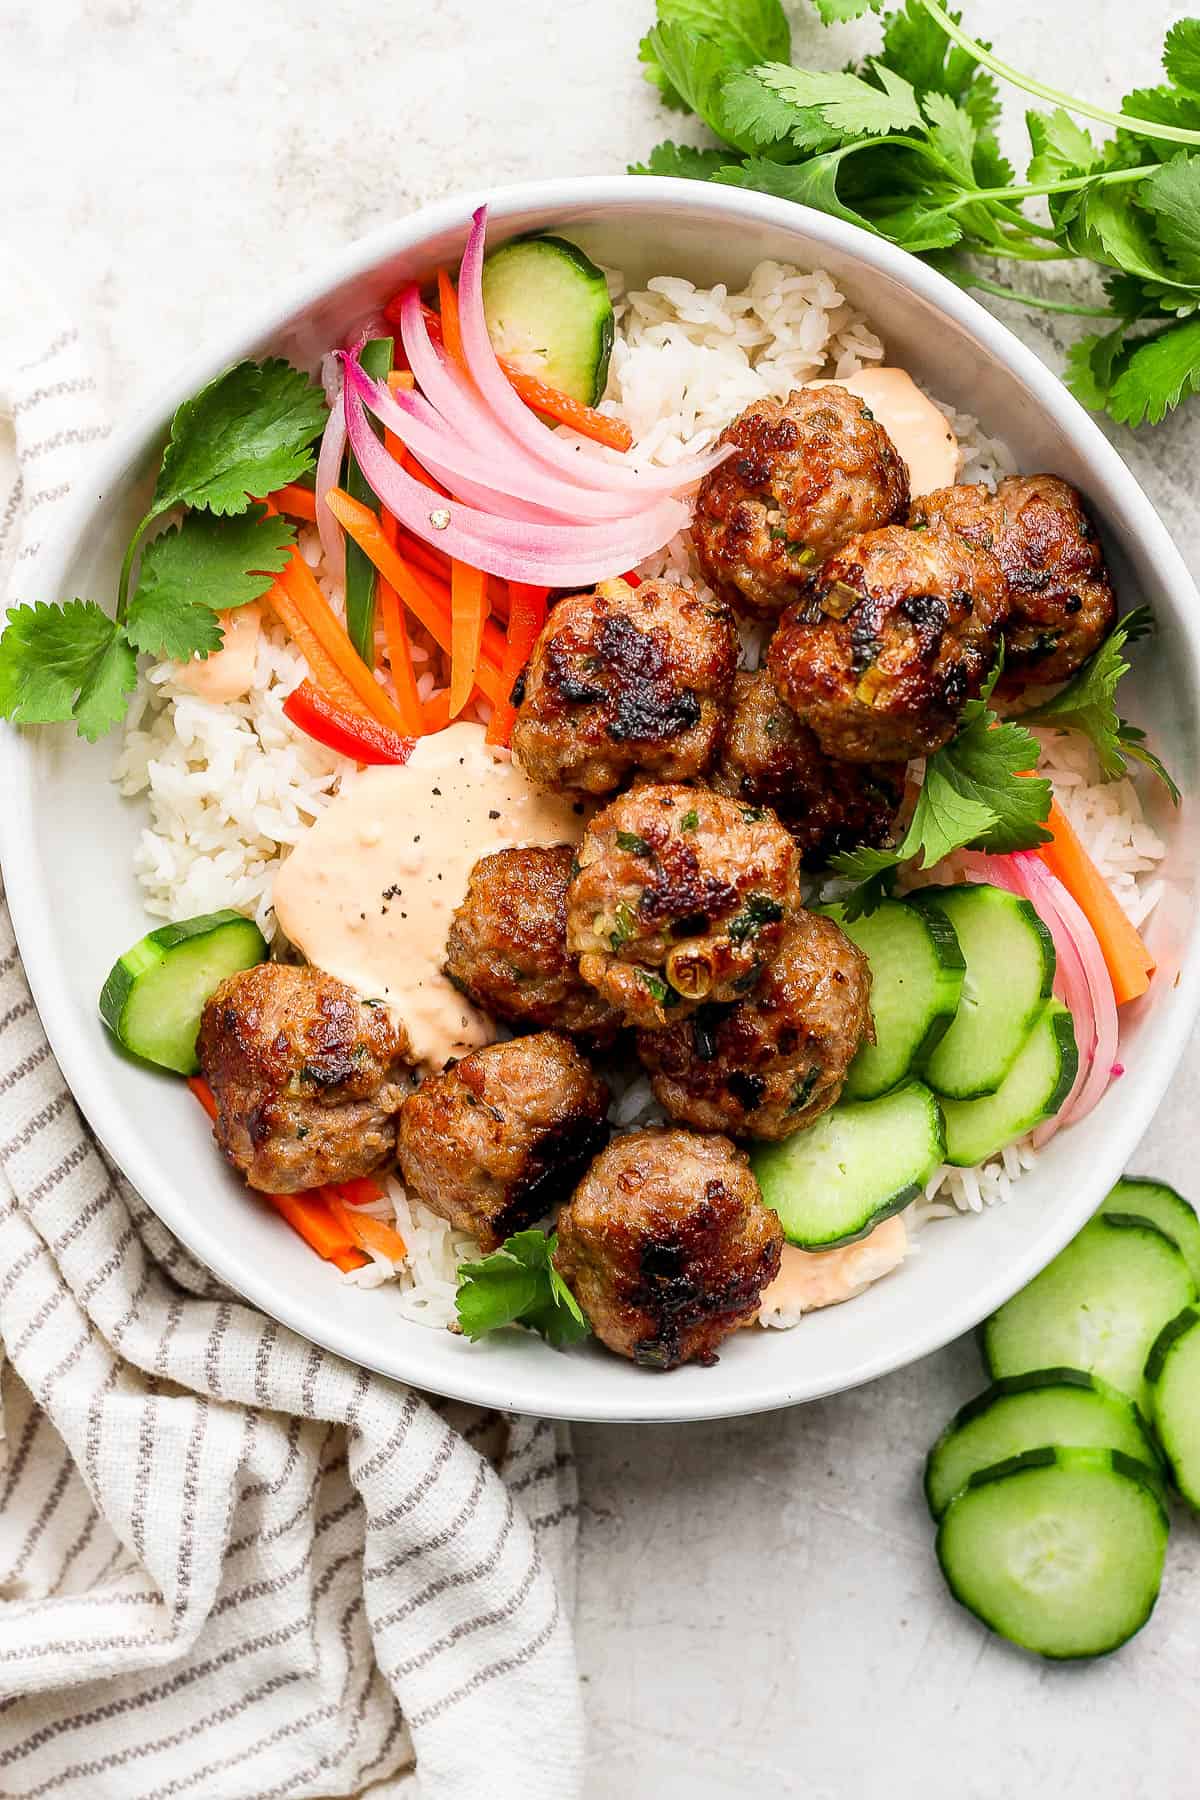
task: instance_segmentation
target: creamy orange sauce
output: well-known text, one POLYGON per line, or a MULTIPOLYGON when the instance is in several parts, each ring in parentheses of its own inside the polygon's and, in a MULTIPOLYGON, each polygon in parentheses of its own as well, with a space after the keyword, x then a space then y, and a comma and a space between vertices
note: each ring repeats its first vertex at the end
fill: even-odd
POLYGON ((186 688, 198 697, 214 703, 227 703, 245 696, 253 685, 262 618, 261 604, 256 601, 218 615, 225 634, 221 648, 210 656, 179 665, 175 680, 177 685, 186 688))
POLYGON ((896 1215, 884 1221, 864 1238, 832 1251, 808 1252, 786 1243, 783 1247, 779 1274, 762 1292, 761 1301, 763 1312, 799 1313, 838 1304, 855 1297, 902 1262, 908 1247, 907 1230, 902 1217, 896 1215))
POLYGON ((902 369, 879 367, 866 369, 837 383, 862 399, 888 433, 908 467, 911 493, 915 497, 955 483, 959 459, 958 442, 946 418, 902 369))
POLYGON ((410 1034, 414 1059, 430 1069, 496 1039, 496 1026, 459 993, 441 972, 451 914, 464 898, 470 870, 479 857, 505 847, 578 843, 585 823, 585 812, 569 799, 535 788, 513 761, 495 758, 477 724, 461 723, 419 741, 407 765, 366 769, 323 811, 283 865, 276 879, 273 900, 280 927, 311 963, 349 983, 365 997, 382 999, 410 1034))

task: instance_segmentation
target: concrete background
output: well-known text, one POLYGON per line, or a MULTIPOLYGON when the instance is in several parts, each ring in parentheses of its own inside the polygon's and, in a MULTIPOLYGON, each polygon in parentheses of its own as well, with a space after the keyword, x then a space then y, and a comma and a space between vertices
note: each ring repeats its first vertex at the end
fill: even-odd
MULTIPOLYGON (((1200 1533, 1184 1522, 1171 1544, 1167 1585, 1153 1624, 1121 1656, 1093 1667, 1044 1665, 1007 1649, 951 1604, 937 1574, 918 1481, 923 1454, 950 1411, 981 1384, 974 1347, 967 1341, 868 1389, 790 1413, 707 1426, 577 1429, 584 1499, 579 1642, 593 1732, 589 1789, 595 1800, 707 1800, 778 1792, 819 1800, 1003 1800, 1019 1791, 1106 1800, 1152 1791, 1167 1800, 1196 1795, 1194 1674, 1200 1639, 1200 1533)), ((477 0, 322 0, 27 0, 0 13, 0 164, 6 172, 2 240, 60 287, 108 350, 115 413, 132 410, 182 356, 334 246, 457 187, 558 173, 613 172, 679 128, 641 80, 635 44, 650 22, 651 0, 526 0, 504 7, 477 0)), ((1054 5, 967 0, 967 23, 1012 62, 1111 105, 1125 88, 1156 81, 1162 33, 1181 10, 1169 0, 1058 0, 1054 5)), ((1197 403, 1156 432, 1115 437, 1187 553, 1198 552, 1197 403)), ((1200 1102, 1200 1057, 1192 1055, 1137 1160, 1139 1167, 1189 1185, 1190 1124, 1200 1102)), ((796 59, 835 64, 872 38, 872 24, 826 38, 806 5, 797 17, 796 59)), ((1056 368, 1077 322, 1015 310, 1008 320, 1056 368)))

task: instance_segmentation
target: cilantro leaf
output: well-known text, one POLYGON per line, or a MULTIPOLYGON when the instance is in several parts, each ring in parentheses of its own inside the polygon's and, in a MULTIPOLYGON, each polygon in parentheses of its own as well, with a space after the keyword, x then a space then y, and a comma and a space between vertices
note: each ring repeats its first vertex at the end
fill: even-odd
POLYGON ((810 206, 873 232, 875 228, 866 217, 843 203, 837 192, 837 178, 844 151, 833 151, 812 158, 802 164, 782 164, 757 157, 748 157, 743 164, 722 168, 714 178, 719 184, 745 187, 810 206))
MULTIPOLYGON (((1185 93, 1174 87, 1159 86, 1134 90, 1122 98, 1121 111, 1137 119, 1184 129, 1200 129, 1200 99, 1185 93)), ((1130 134, 1138 138, 1143 135, 1135 130, 1130 134)))
POLYGON ((1141 185, 1138 201, 1154 213, 1158 239, 1170 259, 1174 276, 1189 283, 1200 283, 1200 156, 1182 153, 1160 167, 1141 185))
POLYGON ((1037 185, 1064 179, 1092 170, 1099 162, 1100 156, 1089 134, 1061 107, 1050 114, 1031 109, 1026 114, 1026 125, 1033 153, 1027 172, 1028 183, 1037 185))
POLYGON ((1078 340, 1068 352, 1066 378, 1067 384, 1081 403, 1095 410, 1103 410, 1107 405, 1119 358, 1125 345, 1125 327, 1123 323, 1107 334, 1090 334, 1078 340))
POLYGON ((699 148, 666 140, 653 148, 645 164, 630 164, 627 171, 632 174, 668 176, 699 180, 711 179, 722 168, 730 163, 732 153, 723 149, 699 148))
POLYGON ((1174 85, 1192 95, 1200 96, 1200 18, 1186 17, 1171 26, 1166 35, 1163 57, 1165 71, 1174 85))
POLYGON ((225 519, 206 513, 188 513, 180 526, 153 539, 144 553, 138 587, 128 609, 125 629, 134 648, 178 661, 219 649, 223 635, 215 613, 239 607, 261 596, 270 587, 273 576, 285 567, 295 534, 282 517, 266 515, 260 506, 240 517, 225 519))
POLYGON ((902 77, 878 61, 869 65, 880 81, 878 88, 852 72, 805 70, 770 61, 755 71, 764 84, 800 108, 817 108, 828 125, 847 135, 869 136, 922 128, 923 121, 912 86, 902 77))
POLYGON ((511 1234, 499 1249, 474 1262, 460 1265, 455 1303, 459 1326, 472 1341, 506 1325, 521 1323, 537 1331, 556 1347, 565 1347, 589 1335, 590 1328, 578 1304, 552 1263, 557 1237, 534 1229, 511 1234))
POLYGON ((678 25, 717 44, 730 64, 745 67, 762 60, 787 58, 791 48, 790 26, 780 0, 657 0, 657 22, 678 25))
POLYGON ((925 94, 922 106, 931 127, 929 134, 930 143, 966 187, 974 184, 974 159, 976 144, 976 129, 968 113, 949 96, 938 91, 925 94))
POLYGON ((314 465, 312 442, 324 427, 328 412, 321 390, 283 359, 272 358, 260 363, 242 362, 215 379, 197 395, 181 404, 175 415, 154 495, 153 512, 155 516, 179 504, 225 514, 245 512, 252 496, 261 496, 296 479, 314 465))
POLYGON ((812 0, 823 25, 855 21, 870 11, 879 12, 882 0, 812 0))
MULTIPOLYGON (((933 92, 944 94, 964 109, 978 130, 983 131, 992 125, 999 113, 996 84, 990 74, 982 69, 974 56, 952 41, 939 22, 928 12, 920 0, 906 0, 902 9, 884 15, 881 61, 908 81, 922 98, 933 92)), ((955 25, 961 22, 961 12, 949 12, 955 25)))
POLYGON ((1128 774, 1127 757, 1132 756, 1150 766, 1167 786, 1177 804, 1180 792, 1161 761, 1145 747, 1143 731, 1118 717, 1115 701, 1117 685, 1131 668, 1123 652, 1153 627, 1149 608, 1140 605, 1122 618, 1097 650, 1057 694, 1022 716, 1024 721, 1078 731, 1089 739, 1096 751, 1102 777, 1107 782, 1128 774))
POLYGON ((720 45, 678 24, 668 21, 655 26, 643 41, 650 61, 688 108, 703 120, 716 135, 736 145, 736 140, 725 122, 722 104, 722 88, 729 69, 728 59, 720 45))
POLYGON ((1200 390, 1200 320, 1194 320, 1170 327, 1139 342, 1130 354, 1113 382, 1108 395, 1108 411, 1116 421, 1135 426, 1147 421, 1156 424, 1188 394, 1200 390))
POLYGON ((798 106, 766 84, 757 69, 737 71, 725 84, 722 91, 723 115, 739 142, 751 147, 761 147, 785 143, 805 152, 820 151, 833 147, 842 141, 842 134, 828 125, 818 108, 798 106))
POLYGON ((80 735, 94 742, 124 715, 127 697, 136 681, 136 658, 119 625, 93 603, 76 599, 62 606, 24 605, 9 609, 7 626, 0 640, 0 715, 16 723, 43 724, 74 718, 80 735))

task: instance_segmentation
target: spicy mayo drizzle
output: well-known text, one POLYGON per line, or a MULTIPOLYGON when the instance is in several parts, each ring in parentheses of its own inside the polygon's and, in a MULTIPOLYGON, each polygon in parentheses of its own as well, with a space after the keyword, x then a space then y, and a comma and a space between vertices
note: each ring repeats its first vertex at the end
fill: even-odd
POLYGON ((441 972, 451 915, 465 896, 470 870, 479 857, 502 848, 578 843, 586 820, 580 803, 535 788, 515 763, 492 756, 480 725, 461 723, 419 741, 406 765, 366 769, 322 812, 283 865, 276 879, 273 900, 280 927, 310 962, 350 984, 366 998, 382 999, 408 1030, 414 1059, 431 1069, 496 1038, 495 1025, 461 995, 441 972))

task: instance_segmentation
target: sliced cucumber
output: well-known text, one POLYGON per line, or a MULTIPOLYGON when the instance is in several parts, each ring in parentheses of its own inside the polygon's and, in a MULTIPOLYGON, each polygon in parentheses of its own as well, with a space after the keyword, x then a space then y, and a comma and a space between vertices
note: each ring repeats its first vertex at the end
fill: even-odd
POLYGON ((996 1092, 1014 1064, 1051 993, 1055 970, 1053 938, 1028 900, 999 888, 981 884, 919 889, 910 901, 947 919, 954 930, 966 965, 958 1014, 924 1065, 923 1078, 941 1095, 964 1100, 996 1092))
POLYGON ((891 1090, 919 1069, 949 1027, 959 1004, 965 965, 953 927, 935 908, 918 909, 898 900, 884 900, 874 912, 847 922, 844 908, 834 904, 825 909, 867 957, 871 968, 871 1006, 877 1042, 862 1045, 850 1066, 844 1090, 847 1100, 871 1100, 891 1090))
POLYGON ((125 1047, 143 1059, 186 1075, 198 1071, 195 1045, 204 1003, 227 976, 268 959, 268 945, 254 922, 234 911, 224 911, 157 928, 139 941, 116 962, 101 991, 99 1009, 103 1021, 125 1047))
POLYGON ((485 259, 482 277, 484 307, 490 336, 497 353, 580 402, 593 406, 604 395, 614 334, 613 309, 603 272, 576 246, 557 236, 531 236, 510 241, 485 259))
POLYGON ((1194 1279, 1200 1289, 1200 1220, 1190 1203, 1166 1184, 1145 1178, 1127 1177, 1117 1183, 1102 1203, 1100 1212, 1131 1214, 1146 1218, 1174 1241, 1184 1256, 1194 1279))
POLYGON ((947 1147, 946 1160, 953 1165, 973 1167, 1057 1113, 1073 1086, 1078 1066, 1078 1055, 1071 1014, 1061 1003, 1051 1000, 1034 1026, 1010 1071, 996 1093, 970 1101, 943 1099, 947 1147))
POLYGON ((916 1197, 945 1156, 940 1107, 934 1095, 920 1083, 911 1083, 876 1101, 839 1104, 808 1128, 783 1141, 758 1146, 751 1159, 766 1205, 777 1212, 788 1241, 810 1249, 828 1249, 857 1239, 916 1197))
POLYGON ((1040 1449, 975 1474, 948 1506, 939 1525, 936 1554, 953 1596, 993 1631, 1021 1646, 1056 1660, 1100 1655, 1116 1650, 1141 1628, 1151 1614, 1159 1592, 1169 1528, 1164 1500, 1154 1471, 1117 1450, 1094 1448, 1040 1449))
POLYGON ((983 1325, 982 1348, 990 1376, 999 1379, 1049 1367, 1066 1366, 1097 1374, 1131 1398, 1149 1415, 1148 1391, 1143 1376, 1147 1355, 1164 1324, 1197 1299, 1196 1288, 1180 1250, 1150 1222, 1099 1213, 1029 1285, 998 1309, 983 1325))
POLYGON ((958 1411, 932 1448, 925 1469, 925 1493, 932 1515, 939 1518, 953 1497, 978 1471, 1047 1445, 1118 1450, 1155 1468, 1159 1456, 1133 1402, 1093 1374, 1067 1368, 1041 1370, 999 1381, 958 1411))
POLYGON ((1191 1506, 1200 1510, 1200 1311, 1189 1305, 1163 1327, 1149 1353, 1145 1371, 1155 1428, 1179 1492, 1191 1506))

